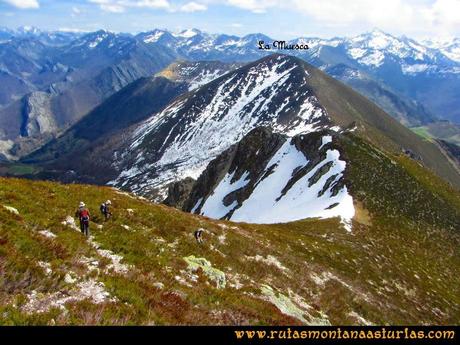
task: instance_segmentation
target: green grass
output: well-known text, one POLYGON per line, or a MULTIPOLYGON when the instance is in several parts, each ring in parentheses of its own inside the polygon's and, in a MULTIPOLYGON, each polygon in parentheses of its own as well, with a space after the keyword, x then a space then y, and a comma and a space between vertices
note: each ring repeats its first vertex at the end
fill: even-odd
POLYGON ((16 176, 31 175, 36 173, 40 171, 41 170, 40 168, 33 165, 16 163, 7 163, 0 166, 0 170, 2 174, 8 174, 16 176))
POLYGON ((0 324, 254 324, 297 324, 298 320, 282 313, 262 295, 261 287, 265 283, 289 298, 315 318, 325 315, 332 324, 355 324, 359 321, 349 314, 354 311, 370 322, 378 324, 458 324, 460 320, 460 234, 460 195, 447 184, 409 158, 378 151, 362 140, 350 135, 345 137, 340 144, 347 157, 347 186, 369 215, 367 222, 353 221, 353 233, 347 233, 336 219, 311 219, 284 224, 258 225, 214 220, 186 213, 125 194, 121 194, 110 188, 74 184, 70 185, 14 179, 0 179, 0 324), (41 313, 26 313, 25 307, 33 290, 46 296, 58 292, 74 291, 76 283, 65 282, 65 274, 73 271, 81 283, 93 279, 102 282, 113 300, 97 304, 88 299, 65 303, 66 312, 56 309, 41 313), (123 257, 122 262, 132 268, 124 275, 104 270, 112 261, 102 257, 79 232, 61 224, 67 215, 73 215, 79 200, 84 200, 93 214, 91 232, 101 247, 123 257), (216 268, 226 273, 227 287, 218 290, 202 271, 190 273, 183 258, 192 255, 205 258, 216 268), (98 213, 99 203, 107 199, 113 200, 114 217, 105 223, 98 213), (204 245, 197 245, 192 232, 199 227, 206 228, 204 245), (81 258, 96 258, 99 271, 88 272, 81 258), (285 269, 256 260, 256 256, 264 258, 274 256, 285 269), (53 274, 48 275, 37 265, 38 261, 49 262, 53 274), (46 228, 58 236, 50 240, 38 232, 46 228), (1 204, 18 208, 19 216, 8 211, 1 204))
POLYGON ((423 126, 419 127, 414 127, 410 128, 412 131, 418 135, 426 140, 431 141, 432 141, 433 137, 434 136, 430 133, 428 128, 423 126))
POLYGON ((423 138, 429 141, 433 141, 434 138, 441 139, 446 141, 460 146, 460 126, 449 123, 440 122, 436 122, 426 126, 409 128, 414 132, 423 138))

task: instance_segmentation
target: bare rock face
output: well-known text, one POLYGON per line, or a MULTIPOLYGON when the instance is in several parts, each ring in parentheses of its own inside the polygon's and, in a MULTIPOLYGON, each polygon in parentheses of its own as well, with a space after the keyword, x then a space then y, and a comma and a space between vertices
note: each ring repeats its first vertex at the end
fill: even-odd
POLYGON ((169 206, 173 206, 182 209, 184 206, 185 201, 186 201, 190 194, 196 181, 189 177, 188 177, 183 180, 172 183, 168 187, 168 194, 167 198, 162 202, 169 206))
POLYGON ((21 135, 29 137, 52 132, 57 131, 57 125, 50 110, 51 106, 51 95, 44 92, 34 92, 24 99, 25 105, 23 112, 23 121, 21 135))

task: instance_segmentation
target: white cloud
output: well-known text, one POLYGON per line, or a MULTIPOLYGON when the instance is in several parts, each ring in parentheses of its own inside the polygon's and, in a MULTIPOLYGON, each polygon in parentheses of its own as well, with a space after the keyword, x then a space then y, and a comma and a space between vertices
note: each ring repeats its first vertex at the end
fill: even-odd
POLYGON ((325 0, 306 3, 300 0, 294 0, 294 6, 317 21, 322 22, 328 26, 358 26, 356 27, 369 26, 378 27, 390 31, 397 31, 400 33, 416 34, 426 31, 436 33, 453 30, 455 26, 460 27, 460 0, 436 0, 429 3, 425 1, 405 0, 389 0, 381 1, 355 0, 350 0, 345 3, 340 0, 325 0))
POLYGON ((455 31, 457 35, 460 30, 460 0, 390 0, 380 1, 358 0, 321 0, 317 1, 295 0, 221 0, 226 4, 257 13, 263 13, 270 9, 292 10, 301 12, 309 19, 326 28, 338 28, 362 30, 371 27, 378 27, 385 30, 401 33, 414 34, 429 32, 436 34, 455 31))
POLYGON ((121 5, 119 1, 105 0, 87 0, 92 3, 98 4, 101 9, 102 10, 108 12, 117 13, 121 13, 125 11, 125 7, 121 5))
POLYGON ((339 0, 323 0, 319 2, 315 1, 307 4, 300 0, 293 0, 293 5, 304 13, 312 17, 316 20, 324 22, 327 25, 335 25, 340 26, 346 24, 350 24, 359 22, 370 23, 375 26, 380 26, 390 24, 395 25, 396 18, 399 25, 411 19, 414 13, 414 7, 407 4, 407 1, 395 0, 376 1, 360 0, 350 0, 345 3, 339 0))
POLYGON ((438 25, 442 27, 444 31, 459 30, 460 26, 460 0, 437 0, 433 5, 426 15, 427 17, 432 19, 432 25, 438 25))
POLYGON ((98 4, 101 9, 108 12, 117 13, 123 13, 126 8, 133 7, 142 8, 165 9, 170 9, 170 3, 166 0, 87 0, 92 3, 98 4))
POLYGON ((117 4, 101 4, 100 7, 103 10, 107 12, 118 13, 122 13, 125 11, 125 7, 122 6, 117 4))
MULTIPOLYGON (((248 10, 255 13, 265 13, 268 8, 278 6, 282 4, 284 2, 277 0, 263 0, 265 1, 257 0, 228 0, 225 2, 229 5, 237 7, 248 10)), ((288 0, 285 1, 288 2, 288 0)))
POLYGON ((77 7, 73 6, 72 9, 71 17, 72 15, 72 17, 76 17, 80 15, 81 13, 82 15, 82 11, 77 7))
POLYGON ((63 32, 80 33, 85 33, 90 31, 88 30, 87 30, 76 28, 65 27, 61 27, 57 30, 63 32))
POLYGON ((180 7, 180 11, 185 12, 192 12, 203 11, 207 10, 207 6, 199 3, 193 2, 189 2, 180 7))
POLYGON ((38 0, 3 0, 3 2, 5 2, 11 5, 20 9, 36 9, 40 7, 38 0))
POLYGON ((149 8, 166 9, 170 8, 170 4, 169 1, 165 0, 150 0, 132 1, 126 0, 124 1, 120 1, 120 3, 125 3, 125 6, 132 7, 145 7, 149 8))
POLYGON ((120 13, 124 12, 125 8, 122 6, 118 5, 116 1, 106 0, 88 0, 88 2, 96 4, 98 4, 101 10, 108 12, 116 13, 120 13))

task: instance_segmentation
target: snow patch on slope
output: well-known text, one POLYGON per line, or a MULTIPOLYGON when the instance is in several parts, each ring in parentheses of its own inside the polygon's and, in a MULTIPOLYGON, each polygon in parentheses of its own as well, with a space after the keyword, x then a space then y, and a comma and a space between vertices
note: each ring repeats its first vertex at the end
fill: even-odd
POLYGON ((426 64, 417 64, 409 65, 403 64, 401 67, 403 74, 409 75, 414 74, 420 73, 426 71, 430 66, 426 64))
MULTIPOLYGON (((238 207, 236 201, 230 205, 223 207, 223 199, 230 191, 234 191, 247 183, 235 184, 232 189, 228 176, 222 180, 213 193, 205 202, 200 214, 214 218, 221 218, 233 210, 230 220, 237 221, 266 224, 288 222, 308 218, 324 218, 339 217, 347 231, 351 231, 351 220, 355 213, 352 196, 348 192, 345 185, 334 196, 330 187, 342 177, 346 165, 345 161, 340 160, 340 153, 336 150, 327 150, 325 159, 319 163, 305 175, 299 179, 283 194, 283 191, 296 172, 307 165, 309 161, 302 152, 297 149, 291 140, 287 140, 267 164, 261 176, 267 176, 257 183, 250 196, 238 207), (332 166, 313 184, 310 180, 320 168, 324 168, 328 165, 332 166), (326 184, 328 180, 334 180, 327 187, 326 184), (326 185, 327 190, 321 193, 326 185), (222 207, 216 209, 215 204, 222 207)), ((329 142, 330 138, 326 135, 323 139, 323 144, 329 142)))
POLYGON ((232 182, 234 172, 231 174, 227 173, 223 180, 219 184, 212 194, 206 201, 202 208, 202 214, 213 214, 213 218, 221 218, 225 216, 228 212, 236 206, 236 201, 230 205, 226 206, 223 202, 223 198, 230 193, 243 187, 250 181, 247 178, 249 173, 247 172, 244 173, 239 180, 232 182))
POLYGON ((377 67, 381 66, 385 57, 383 53, 379 51, 373 51, 373 52, 359 59, 358 61, 362 64, 370 66, 377 67))
POLYGON ((192 91, 210 82, 224 74, 224 72, 220 70, 213 70, 215 71, 207 70, 203 70, 201 73, 190 82, 189 91, 192 91))
POLYGON ((154 43, 158 41, 164 33, 163 31, 157 31, 148 36, 144 39, 144 43, 154 43))
POLYGON ((180 32, 181 33, 173 34, 175 37, 190 38, 191 38, 199 34, 200 33, 198 30, 194 29, 187 29, 180 32))
POLYGON ((89 42, 88 43, 88 47, 91 49, 93 49, 97 47, 102 41, 108 37, 108 35, 107 33, 103 33, 103 34, 97 36, 93 41, 89 42))

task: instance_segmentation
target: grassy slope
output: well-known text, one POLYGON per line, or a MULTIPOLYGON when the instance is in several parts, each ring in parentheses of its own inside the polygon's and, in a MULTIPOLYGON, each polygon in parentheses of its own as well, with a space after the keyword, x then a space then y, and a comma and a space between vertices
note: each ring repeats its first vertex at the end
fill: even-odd
POLYGON ((454 324, 460 323, 460 260, 459 249, 460 196, 444 182, 405 156, 392 156, 374 149, 363 141, 348 135, 342 142, 350 162, 347 172, 348 183, 357 203, 358 215, 351 234, 347 233, 336 219, 322 220, 313 219, 278 225, 255 225, 212 220, 141 200, 108 188, 80 185, 69 185, 13 179, 0 179, 0 204, 18 208, 19 216, 0 207, 0 323, 9 324, 153 324, 291 324, 299 321, 282 313, 271 303, 263 299, 262 284, 266 284, 287 296, 309 315, 305 317, 311 323, 316 318, 326 318, 333 324, 355 324, 361 322, 357 315, 372 323, 417 324, 421 323, 454 324), (83 281, 93 278, 104 283, 106 289, 117 301, 98 304, 85 301, 67 303, 67 313, 54 309, 48 312, 28 314, 22 311, 33 289, 45 295, 57 291, 71 291, 76 286, 65 282, 64 275, 71 270, 83 281), (96 216, 92 228, 95 239, 102 247, 124 257, 123 262, 135 267, 128 273, 102 272, 108 263, 79 233, 61 224, 66 215, 71 215, 78 201, 85 200, 95 215, 100 201, 108 198, 114 202, 115 217, 106 223, 96 216), (206 258, 227 276, 227 288, 218 290, 202 272, 192 281, 183 257, 190 255, 206 258), (97 258, 101 273, 89 273, 79 261, 83 257, 97 258), (191 235, 199 226, 206 229, 205 244, 199 247, 191 235), (247 258, 257 255, 267 259, 270 254, 286 268, 247 258), (48 277, 38 265, 37 261, 50 262, 53 273, 48 277), (58 236, 49 240, 37 232, 47 228, 58 236), (104 224, 102 229, 96 229, 96 223, 104 224), (155 287, 158 282, 164 284, 163 288, 155 287), (133 209, 131 216, 126 209, 133 209))
POLYGON ((305 67, 311 76, 309 82, 320 102, 327 110, 334 122, 343 127, 349 126, 354 121, 358 126, 357 132, 364 138, 376 145, 392 152, 399 153, 402 148, 409 149, 421 157, 426 167, 434 171, 440 176, 449 181, 459 189, 460 185, 460 177, 455 168, 444 156, 438 147, 432 143, 423 139, 401 124, 367 99, 342 83, 330 77, 321 71, 305 63, 305 67))
POLYGON ((436 122, 420 127, 414 127, 410 129, 427 140, 432 140, 432 138, 437 138, 442 139, 460 146, 460 126, 455 124, 444 122, 436 122))
POLYGON ((429 132, 428 128, 424 126, 420 126, 422 127, 416 127, 410 128, 412 131, 418 135, 426 140, 431 141, 432 141, 433 137, 429 132))
POLYGON ((22 176, 26 174, 32 174, 40 172, 40 168, 32 165, 28 165, 19 163, 8 163, 4 162, 6 163, 0 163, 0 174, 4 176, 22 176))

